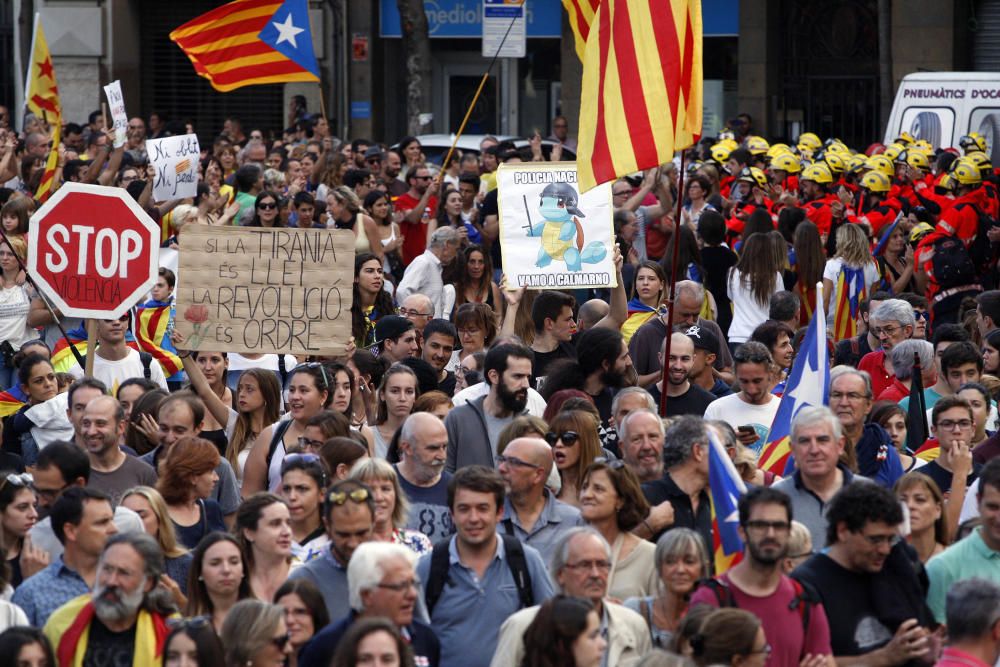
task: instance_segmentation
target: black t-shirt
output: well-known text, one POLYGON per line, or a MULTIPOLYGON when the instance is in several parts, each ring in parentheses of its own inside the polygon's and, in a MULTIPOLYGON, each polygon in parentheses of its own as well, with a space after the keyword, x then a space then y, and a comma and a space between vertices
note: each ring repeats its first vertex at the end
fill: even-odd
POLYGON ((863 333, 856 337, 842 340, 836 344, 834 361, 835 365, 847 365, 856 367, 862 357, 872 351, 868 341, 867 333, 863 333))
POLYGON ((825 554, 817 554, 801 565, 793 573, 794 578, 811 585, 820 597, 829 622, 832 652, 836 656, 857 656, 873 651, 887 644, 894 633, 878 619, 870 594, 872 587, 872 575, 853 572, 842 567, 825 554))
POLYGON ((454 395, 456 384, 456 378, 454 373, 448 370, 445 379, 439 382, 438 389, 446 394, 450 397, 454 395))
POLYGON ((556 348, 549 352, 541 352, 533 350, 534 355, 533 372, 533 381, 545 377, 547 373, 547 369, 550 364, 561 359, 576 359, 576 348, 570 342, 560 342, 556 348))
POLYGON ((86 652, 83 661, 83 667, 131 667, 134 659, 135 631, 135 626, 123 632, 114 632, 109 629, 95 616, 91 621, 86 652))
MULTIPOLYGON (((666 416, 671 417, 685 415, 703 416, 708 405, 717 397, 691 382, 688 391, 681 395, 674 397, 667 397, 666 416)), ((659 407, 661 399, 661 392, 655 383, 646 389, 653 397, 659 407)))
POLYGON ((697 510, 693 507, 690 496, 678 487, 667 471, 661 479, 650 482, 643 483, 640 488, 651 507, 669 500, 674 510, 674 520, 673 524, 653 537, 651 541, 656 542, 661 535, 669 529, 681 527, 695 530, 703 539, 707 553, 712 554, 712 522, 710 501, 707 489, 703 489, 699 492, 697 510))
MULTIPOLYGON (((953 473, 945 469, 935 460, 929 462, 924 466, 918 469, 919 472, 926 475, 935 481, 941 491, 947 500, 952 486, 953 473)), ((983 466, 977 463, 973 463, 973 467, 966 479, 966 489, 977 479, 983 466)))

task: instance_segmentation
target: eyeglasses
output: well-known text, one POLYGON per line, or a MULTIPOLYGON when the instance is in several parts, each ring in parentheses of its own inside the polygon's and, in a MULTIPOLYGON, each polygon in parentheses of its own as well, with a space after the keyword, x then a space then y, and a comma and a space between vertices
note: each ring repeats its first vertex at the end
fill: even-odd
POLYGON ((851 402, 858 402, 864 399, 868 399, 871 398, 867 395, 855 392, 850 392, 846 393, 837 391, 831 391, 829 397, 831 402, 832 401, 840 400, 845 398, 851 402))
POLYGON ((500 455, 496 456, 496 462, 498 466, 504 464, 516 467, 525 467, 535 469, 540 469, 541 466, 525 461, 516 457, 500 455))
POLYGON ((272 202, 272 203, 261 202, 258 206, 259 209, 268 210, 277 208, 277 204, 272 202))
POLYGON ((595 568, 602 572, 609 572, 612 564, 606 560, 584 560, 573 563, 566 563, 564 567, 574 570, 590 571, 595 568))
POLYGON ((369 499, 370 495, 368 489, 364 488, 358 488, 349 492, 339 491, 335 491, 328 493, 326 498, 327 502, 338 506, 342 506, 349 500, 357 504, 365 503, 369 499))
POLYGON ((409 318, 416 317, 431 317, 434 315, 431 313, 425 313, 418 311, 414 309, 408 309, 398 308, 396 313, 401 316, 409 318))
MULTIPOLYGON (((311 439, 304 436, 298 436, 298 442, 299 446, 303 448, 307 448, 318 449, 323 446, 324 442, 323 441, 311 439)), ((289 459, 286 456, 285 460, 289 459)))
POLYGON ((275 637, 271 638, 270 642, 273 646, 279 650, 282 650, 289 643, 290 639, 290 633, 287 632, 282 635, 275 637))
POLYGON ((419 589, 421 583, 419 579, 414 578, 404 581, 390 584, 388 583, 378 583, 376 587, 384 589, 391 590, 398 593, 402 593, 412 589, 419 589))
POLYGON ((292 375, 303 370, 309 370, 317 368, 321 371, 323 382, 323 389, 329 389, 329 382, 325 370, 325 366, 319 362, 308 362, 297 365, 292 371, 292 375))
POLYGON ((616 192, 612 191, 613 196, 627 196, 631 194, 631 190, 620 190, 616 192))
POLYGON ((558 435, 557 433, 551 432, 546 433, 544 437, 546 441, 550 446, 555 447, 557 442, 561 441, 563 446, 570 447, 574 445, 579 439, 579 434, 573 431, 566 431, 558 435))
POLYGON ((961 430, 971 429, 973 425, 973 421, 968 419, 956 420, 949 420, 942 420, 936 424, 937 428, 945 430, 953 430, 957 428, 961 430))
POLYGON ((431 180, 433 178, 430 176, 416 176, 416 175, 412 177, 416 180, 420 180, 425 181, 431 180))
POLYGON ((901 539, 898 534, 893 534, 891 535, 863 535, 866 541, 872 546, 876 547, 884 545, 895 546, 901 539))
POLYGON ((41 498, 48 500, 53 500, 59 496, 62 492, 70 486, 69 484, 65 484, 57 489, 45 489, 34 487, 36 494, 41 498))
POLYGON ((897 326, 879 327, 873 327, 871 330, 876 337, 881 337, 883 333, 887 336, 893 336, 897 330, 898 330, 902 327, 898 325, 897 326))
POLYGON ((607 466, 612 470, 619 470, 625 467, 624 461, 617 459, 609 459, 606 457, 601 456, 595 458, 593 461, 594 464, 602 464, 607 466))
POLYGON ((757 532, 765 533, 772 529, 776 533, 782 533, 790 530, 790 522, 751 520, 745 524, 746 528, 752 531, 757 532))
POLYGON ((915 320, 929 320, 929 313, 926 311, 918 311, 914 310, 913 312, 915 320))

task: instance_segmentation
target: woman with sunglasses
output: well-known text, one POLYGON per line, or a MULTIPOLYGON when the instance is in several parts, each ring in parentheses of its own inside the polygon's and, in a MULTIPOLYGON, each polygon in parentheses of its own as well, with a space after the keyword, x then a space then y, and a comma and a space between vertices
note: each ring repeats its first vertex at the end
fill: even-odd
POLYGON ((224 649, 219 638, 206 617, 196 617, 188 619, 175 619, 168 623, 171 629, 164 643, 162 651, 163 659, 163 667, 213 667, 224 664, 224 649))
POLYGON ((297 667, 297 657, 302 648, 315 634, 328 625, 330 621, 322 595, 313 583, 305 579, 287 580, 276 592, 274 602, 285 610, 285 620, 293 650, 288 659, 287 667, 297 667))
POLYGON ((255 200, 254 207, 254 214, 250 221, 244 226, 255 227, 282 227, 283 224, 280 218, 279 203, 279 197, 276 193, 266 190, 258 194, 255 200))
POLYGON ((428 538, 421 532, 405 529, 409 510, 409 503, 405 493, 400 485, 398 475, 394 467, 383 459, 370 458, 354 464, 349 478, 365 485, 372 491, 375 504, 375 519, 373 532, 375 540, 400 544, 409 548, 419 555, 430 552, 432 546, 428 538))
MULTIPOLYGON (((46 402, 56 397, 58 388, 55 372, 49 359, 39 354, 31 354, 24 358, 18 370, 18 377, 22 391, 27 398, 27 403, 14 414, 3 419, 2 446, 3 451, 20 456, 25 467, 34 466, 38 453, 38 447, 33 438, 26 437, 37 425, 25 415, 28 409, 46 402)), ((58 435, 55 439, 64 439, 73 436, 72 431, 58 435)))
POLYGON ((25 579, 38 572, 49 564, 49 554, 32 546, 28 533, 38 520, 38 513, 35 508, 37 497, 31 486, 33 482, 31 475, 27 473, 18 474, 12 471, 0 472, 0 538, 9 570, 9 584, 15 588, 25 579))
POLYGON ((282 481, 280 494, 288 504, 290 523, 293 539, 290 552, 300 561, 305 562, 319 555, 328 547, 329 539, 322 521, 322 496, 328 482, 328 475, 323 459, 314 453, 294 453, 286 456, 282 464, 282 481))
POLYGON ((243 600, 234 606, 223 625, 220 637, 225 648, 225 667, 284 667, 288 658, 293 651, 288 630, 284 619, 285 613, 283 607, 258 600, 243 600))
POLYGON ((407 366, 397 363, 388 369, 383 377, 377 393, 378 404, 375 425, 371 430, 373 438, 371 443, 375 457, 385 458, 394 435, 412 411, 419 390, 417 377, 413 370, 407 366))
POLYGON ((640 484, 634 473, 621 460, 609 461, 602 456, 587 467, 582 480, 579 497, 581 517, 590 525, 599 531, 611 546, 611 567, 607 581, 608 597, 622 600, 631 597, 645 597, 656 591, 657 575, 654 565, 655 546, 650 542, 634 536, 630 531, 644 521, 649 511, 649 505, 641 491, 640 484))
POLYGON ((185 608, 185 616, 209 616, 215 632, 220 631, 229 612, 237 602, 252 597, 247 573, 249 569, 237 539, 229 533, 213 532, 202 539, 192 554, 192 565, 187 582, 188 602, 185 608))
POLYGON ((309 419, 330 405, 332 398, 330 375, 321 363, 308 363, 297 366, 289 376, 287 389, 289 419, 278 421, 265 428, 257 438, 247 459, 242 489, 243 498, 247 498, 258 492, 266 490, 277 491, 280 481, 280 466, 286 452, 297 444, 299 437, 303 436, 306 424, 309 419))
POLYGON ((708 555, 702 539, 695 531, 685 528, 675 528, 663 534, 655 546, 653 562, 657 585, 650 595, 625 599, 623 605, 642 615, 650 629, 652 646, 669 650, 675 634, 688 611, 689 598, 697 587, 699 581, 710 574, 708 555))
POLYGON ((395 314, 396 308, 390 293, 383 289, 385 283, 382 262, 372 253, 362 253, 355 256, 353 295, 351 310, 352 318, 352 334, 358 349, 367 348, 375 344, 375 325, 382 316, 395 314))
POLYGON ((597 458, 603 455, 596 421, 592 415, 579 410, 571 410, 558 413, 551 422, 545 439, 552 448, 555 466, 559 472, 561 483, 558 499, 579 508, 579 490, 585 473, 589 465, 597 458))
POLYGON ((208 499, 219 476, 215 470, 219 463, 220 456, 214 445, 206 440, 186 435, 173 444, 161 461, 157 488, 167 505, 167 510, 179 542, 188 548, 194 548, 206 534, 216 530, 226 530, 221 508, 216 501, 208 499))
POLYGON ((288 577, 293 559, 292 550, 293 539, 289 507, 281 497, 271 493, 261 492, 243 501, 238 510, 233 530, 243 551, 245 560, 249 568, 247 576, 253 596, 261 600, 271 600, 277 590, 288 577))

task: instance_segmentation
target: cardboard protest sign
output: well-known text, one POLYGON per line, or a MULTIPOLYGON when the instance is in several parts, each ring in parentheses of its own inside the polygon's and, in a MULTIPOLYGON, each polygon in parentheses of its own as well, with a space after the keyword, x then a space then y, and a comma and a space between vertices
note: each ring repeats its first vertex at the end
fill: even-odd
POLYGON ((115 133, 114 147, 117 148, 125 144, 128 121, 119 79, 115 81, 103 87, 106 95, 113 122, 115 133))
POLYGON ((600 185, 581 195, 577 185, 576 163, 523 163, 501 166, 497 173, 501 252, 504 272, 511 288, 526 286, 530 289, 566 289, 616 286, 617 282, 613 259, 613 213, 610 184, 600 185))
POLYGON ((184 346, 191 349, 248 353, 287 353, 295 355, 342 355, 351 336, 351 310, 355 240, 352 232, 345 230, 224 227, 190 224, 185 226, 180 237, 179 268, 175 327, 185 338, 184 346))
POLYGON ((195 197, 197 193, 198 173, 200 150, 197 134, 188 134, 156 139, 146 140, 146 149, 150 163, 156 168, 156 175, 153 188, 153 198, 157 201, 164 201, 177 198, 195 197))

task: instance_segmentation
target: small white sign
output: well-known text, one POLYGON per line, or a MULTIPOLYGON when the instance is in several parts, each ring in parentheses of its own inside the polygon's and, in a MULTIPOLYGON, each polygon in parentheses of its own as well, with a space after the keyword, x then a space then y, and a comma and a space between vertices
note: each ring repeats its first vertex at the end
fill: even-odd
POLYGON ((114 148, 118 148, 125 144, 128 121, 119 79, 115 81, 103 87, 107 98, 115 132, 114 148))
POLYGON ((160 202, 172 199, 193 197, 197 195, 198 172, 200 150, 197 134, 187 134, 146 141, 146 149, 150 163, 156 168, 156 174, 153 187, 153 200, 160 202))
POLYGON ((482 28, 483 32, 482 47, 483 58, 523 58, 526 54, 526 8, 527 0, 483 0, 483 9, 482 28))

